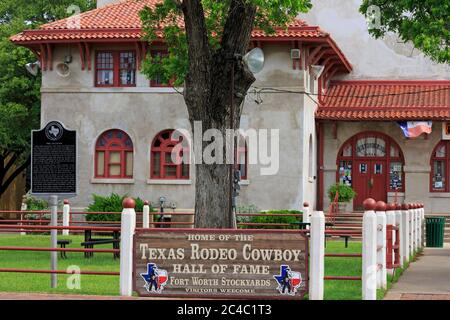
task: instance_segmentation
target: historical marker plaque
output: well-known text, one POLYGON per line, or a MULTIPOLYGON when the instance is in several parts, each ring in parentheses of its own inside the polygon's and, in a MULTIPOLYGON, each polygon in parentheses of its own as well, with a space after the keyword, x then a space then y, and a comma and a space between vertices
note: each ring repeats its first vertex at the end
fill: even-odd
POLYGON ((308 288, 308 239, 299 231, 233 230, 194 230, 190 231, 170 229, 161 230, 154 229, 136 232, 134 244, 134 290, 141 296, 228 298, 271 299, 302 299, 308 288))
POLYGON ((77 152, 76 139, 76 131, 68 130, 59 121, 50 121, 43 129, 32 132, 32 147, 31 180, 31 193, 38 196, 55 195, 76 195, 77 191, 76 174, 76 156, 77 152))

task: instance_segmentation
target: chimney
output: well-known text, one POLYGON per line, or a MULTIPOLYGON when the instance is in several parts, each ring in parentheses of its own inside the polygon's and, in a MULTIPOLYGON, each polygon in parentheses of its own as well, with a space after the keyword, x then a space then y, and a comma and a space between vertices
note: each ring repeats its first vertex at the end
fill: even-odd
POLYGON ((120 2, 122 0, 97 0, 97 8, 100 8, 110 4, 112 4, 120 2))

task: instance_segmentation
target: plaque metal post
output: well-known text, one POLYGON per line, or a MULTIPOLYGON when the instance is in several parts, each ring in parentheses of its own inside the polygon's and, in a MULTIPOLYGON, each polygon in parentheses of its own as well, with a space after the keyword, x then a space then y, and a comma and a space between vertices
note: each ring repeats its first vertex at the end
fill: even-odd
MULTIPOLYGON (((58 200, 58 196, 54 195, 52 195, 49 200, 49 204, 51 215, 51 226, 57 226, 58 224, 57 208, 58 200)), ((57 246, 57 230, 52 228, 51 233, 51 248, 56 250, 57 246)), ((53 251, 49 254, 51 254, 51 270, 56 272, 57 268, 57 252, 53 251)), ((51 277, 51 288, 57 288, 57 274, 52 272, 51 277)))

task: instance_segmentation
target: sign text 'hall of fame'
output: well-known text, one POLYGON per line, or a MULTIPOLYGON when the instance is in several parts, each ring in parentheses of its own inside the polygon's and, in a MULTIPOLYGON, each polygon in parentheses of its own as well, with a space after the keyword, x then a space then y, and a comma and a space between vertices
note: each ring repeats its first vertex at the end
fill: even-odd
POLYGON ((184 230, 140 231, 135 235, 134 268, 134 288, 140 296, 157 296, 227 298, 249 298, 302 299, 308 288, 308 240, 301 232, 271 231, 266 232, 250 231, 194 230, 190 233, 184 230))

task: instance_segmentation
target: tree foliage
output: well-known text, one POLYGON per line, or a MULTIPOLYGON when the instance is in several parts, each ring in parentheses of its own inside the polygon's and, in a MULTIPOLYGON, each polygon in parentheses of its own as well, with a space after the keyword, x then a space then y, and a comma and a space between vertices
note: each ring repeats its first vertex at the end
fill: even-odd
POLYGON ((394 1, 376 0, 364 0, 360 10, 371 22, 370 33, 377 38, 384 36, 388 32, 396 32, 404 42, 411 41, 417 49, 421 50, 426 55, 437 62, 446 63, 450 62, 450 0, 398 0, 394 1), (376 12, 380 12, 380 17, 375 17, 376 12), (377 20, 382 23, 377 25, 377 20))
MULTIPOLYGON (((242 112, 242 103, 246 93, 255 80, 254 76, 240 58, 247 52, 253 28, 260 28, 269 34, 274 32, 275 27, 283 27, 300 13, 308 11, 311 6, 310 0, 164 0, 153 8, 146 8, 141 13, 146 39, 153 44, 164 42, 168 49, 168 56, 153 58, 147 57, 143 70, 148 77, 162 79, 166 84, 175 79, 175 85, 185 84, 183 94, 192 128, 196 122, 201 122, 203 130, 218 129, 226 139, 226 129, 237 128, 242 112)), ((199 228, 231 228, 234 224, 232 213, 231 195, 233 167, 222 159, 221 163, 207 164, 196 164, 195 226, 199 228)), ((227 154, 226 145, 223 149, 223 155, 227 154)))
POLYGON ((51 1, 33 0, 1 0, 0 5, 0 196, 4 193, 14 178, 26 168, 29 162, 30 146, 30 133, 32 129, 38 129, 40 121, 40 94, 41 76, 34 77, 26 71, 25 64, 36 61, 36 57, 28 49, 14 45, 9 40, 10 36, 17 34, 26 29, 32 29, 42 24, 69 16, 73 13, 66 9, 71 5, 78 5, 82 11, 94 7, 95 1, 89 0, 55 0, 51 1))
MULTIPOLYGON (((188 42, 185 30, 180 24, 183 16, 182 4, 184 0, 164 0, 154 8, 146 7, 141 13, 145 35, 145 39, 151 42, 157 41, 159 35, 163 38, 168 50, 168 55, 163 57, 149 55, 143 64, 143 71, 150 79, 158 77, 165 83, 173 83, 177 86, 182 85, 188 72, 189 61, 188 42)), ((214 54, 224 49, 222 45, 222 38, 230 13, 231 6, 239 2, 257 8, 254 20, 254 26, 265 31, 269 34, 273 33, 276 27, 282 27, 293 20, 299 13, 308 11, 312 7, 311 0, 201 0, 201 4, 205 13, 203 17, 205 22, 210 53, 214 54)), ((240 21, 233 21, 234 24, 240 21)))

